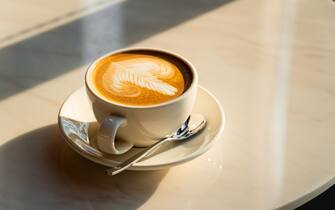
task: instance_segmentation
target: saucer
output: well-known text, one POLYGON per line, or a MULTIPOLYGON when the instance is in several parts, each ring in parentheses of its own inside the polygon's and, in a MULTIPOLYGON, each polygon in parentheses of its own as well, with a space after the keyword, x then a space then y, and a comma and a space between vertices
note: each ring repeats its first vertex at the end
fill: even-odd
MULTIPOLYGON (((161 148, 152 155, 132 166, 129 170, 153 170, 171 167, 189 161, 206 152, 215 142, 223 131, 225 122, 225 118, 223 110, 219 102, 209 91, 202 87, 198 86, 198 91, 196 101, 192 113, 200 113, 207 119, 207 126, 202 132, 188 140, 167 144, 161 148)), ((70 147, 82 156, 97 163, 111 167, 115 166, 143 149, 144 148, 133 148, 125 154, 119 155, 112 155, 104 153, 97 149, 94 136, 96 135, 98 126, 89 102, 86 92, 85 87, 81 87, 70 95, 63 104, 60 110, 58 118, 58 124, 62 134, 70 147)))

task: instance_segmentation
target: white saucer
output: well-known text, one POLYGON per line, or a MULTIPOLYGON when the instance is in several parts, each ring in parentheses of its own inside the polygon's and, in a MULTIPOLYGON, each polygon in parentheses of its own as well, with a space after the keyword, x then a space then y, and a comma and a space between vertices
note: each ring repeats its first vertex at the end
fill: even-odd
MULTIPOLYGON (((191 160, 207 151, 213 144, 217 140, 219 135, 223 132, 225 121, 224 113, 217 99, 206 89, 199 86, 197 97, 193 112, 203 114, 207 121, 207 126, 200 134, 195 136, 191 139, 180 143, 172 143, 163 147, 153 155, 131 167, 129 170, 153 170, 165 168, 177 165, 191 160)), ((70 146, 74 150, 84 157, 100 164, 112 167, 143 149, 144 148, 134 148, 122 155, 110 155, 103 153, 96 148, 94 138, 98 125, 91 109, 89 101, 84 86, 70 95, 61 107, 58 118, 58 125, 66 141, 70 146)))

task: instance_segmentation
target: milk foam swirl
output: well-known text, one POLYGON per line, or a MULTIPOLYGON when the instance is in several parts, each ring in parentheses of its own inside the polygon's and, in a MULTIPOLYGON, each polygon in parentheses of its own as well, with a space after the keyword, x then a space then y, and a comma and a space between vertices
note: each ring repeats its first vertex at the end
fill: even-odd
POLYGON ((131 97, 136 97, 148 90, 151 90, 164 95, 168 95, 172 96, 176 94, 178 90, 171 85, 163 81, 162 79, 168 79, 173 78, 175 74, 175 70, 171 67, 169 63, 161 62, 160 61, 143 58, 135 58, 127 60, 111 62, 107 70, 103 76, 103 84, 105 88, 110 90, 115 94, 122 96, 131 97))

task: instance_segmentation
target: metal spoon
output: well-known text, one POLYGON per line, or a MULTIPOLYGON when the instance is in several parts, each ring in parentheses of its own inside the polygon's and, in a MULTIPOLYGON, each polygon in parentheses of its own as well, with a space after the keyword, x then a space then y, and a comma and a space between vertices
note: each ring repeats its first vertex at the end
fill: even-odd
POLYGON ((107 174, 110 175, 115 175, 125 170, 133 165, 142 159, 150 154, 151 154, 159 148, 164 144, 168 142, 184 140, 196 134, 200 131, 205 128, 206 124, 206 119, 200 114, 192 114, 192 115, 187 118, 187 119, 178 130, 174 133, 170 135, 159 140, 159 141, 140 152, 114 167, 106 170, 107 174))

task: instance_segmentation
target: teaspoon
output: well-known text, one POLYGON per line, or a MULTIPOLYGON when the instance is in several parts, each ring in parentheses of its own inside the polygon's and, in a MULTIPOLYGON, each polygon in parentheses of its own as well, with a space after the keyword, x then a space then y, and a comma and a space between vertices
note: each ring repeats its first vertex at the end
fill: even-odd
POLYGON ((177 131, 161 139, 154 144, 150 146, 142 151, 136 154, 123 162, 112 168, 106 170, 107 174, 110 175, 115 175, 127 169, 145 157, 151 154, 159 148, 164 144, 168 142, 185 140, 191 137, 199 132, 205 128, 206 124, 206 119, 200 114, 192 114, 192 115, 187 118, 187 119, 177 131))

